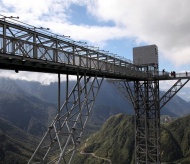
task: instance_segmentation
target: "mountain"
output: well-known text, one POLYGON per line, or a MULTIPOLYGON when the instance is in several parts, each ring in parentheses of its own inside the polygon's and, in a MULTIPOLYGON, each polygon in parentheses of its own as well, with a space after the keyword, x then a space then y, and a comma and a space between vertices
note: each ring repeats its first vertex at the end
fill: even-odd
MULTIPOLYGON (((57 102, 57 92, 58 86, 56 82, 49 85, 43 85, 37 82, 31 82, 20 80, 15 80, 0 78, 0 135, 0 149, 0 154, 5 154, 2 156, 0 155, 0 159, 4 159, 8 160, 9 156, 14 161, 16 161, 17 155, 20 160, 24 162, 29 155, 34 150, 36 146, 35 142, 39 142, 39 140, 56 114, 57 102), (6 130, 8 125, 13 128, 9 131, 6 130), (14 151, 16 152, 14 158, 11 157, 14 151), (10 143, 11 151, 10 151, 7 143, 10 143), (23 136, 27 140, 20 140, 23 136), (17 131, 22 131, 22 133, 17 133, 17 131), (11 152, 6 156, 6 152, 10 152, 11 152), (12 130, 13 135, 10 136, 12 130), (31 143, 35 143, 34 144, 30 146, 31 143), (29 135, 29 138, 25 137, 29 135)), ((134 129, 133 118, 128 116, 125 118, 123 114, 128 115, 130 115, 134 113, 131 103, 118 91, 116 87, 104 80, 94 105, 94 108, 83 136, 87 137, 94 132, 99 130, 104 122, 111 116, 113 116, 105 124, 100 131, 104 131, 104 135, 98 132, 92 136, 88 141, 92 141, 96 143, 90 147, 91 148, 83 146, 85 150, 90 152, 91 149, 100 155, 103 154, 106 158, 110 158, 119 164, 119 159, 124 162, 126 158, 132 163, 134 159, 133 151, 134 149, 134 134, 132 130, 134 129), (122 149, 122 156, 118 153, 122 149), (97 135, 99 135, 99 139, 96 140, 97 135), (114 150, 118 151, 113 155, 114 150), (100 140, 104 137, 104 141, 100 140), (116 115, 121 112, 122 114, 116 115), (121 127, 125 125, 125 128, 121 127), (129 149, 125 149, 126 146, 129 149)), ((163 119, 166 120, 164 127, 166 128, 162 133, 166 136, 164 140, 167 145, 172 139, 173 147, 167 148, 172 151, 174 148, 179 150, 167 157, 167 151, 163 152, 163 157, 166 160, 175 160, 187 157, 187 147, 183 146, 182 148, 181 143, 185 144, 187 141, 183 143, 181 140, 177 140, 175 134, 167 129, 170 129, 167 119, 173 120, 169 117, 178 117, 186 115, 190 112, 189 107, 189 103, 185 101, 177 96, 175 96, 161 111, 162 115, 169 115, 163 119)), ((65 97, 65 82, 61 82, 61 92, 62 94, 61 101, 63 104, 65 97)), ((79 163, 86 160, 90 163, 93 163, 93 160, 87 156, 83 156, 77 155, 82 158, 77 159, 79 163)), ((75 82, 73 80, 68 87, 71 89, 75 82)), ((105 163, 105 160, 99 158, 100 162, 105 163)))
MULTIPOLYGON (((173 137, 175 140, 178 146, 179 144, 180 148, 181 149, 179 149, 184 157, 190 157, 190 115, 182 118, 180 118, 173 122, 165 126, 165 127, 168 131, 173 137)), ((189 161, 190 163, 190 160, 189 161)))
POLYGON ((190 87, 184 87, 186 88, 182 88, 178 95, 183 99, 188 102, 190 102, 190 87))
MULTIPOLYGON (((55 115, 57 106, 58 90, 58 82, 51 83, 48 85, 43 85, 38 82, 30 82, 22 80, 14 80, 7 78, 0 78, 0 116, 12 122, 13 124, 31 134, 40 135, 46 130, 46 128, 53 119, 55 115)), ((95 102, 88 124, 88 130, 84 133, 92 133, 88 131, 92 128, 92 132, 99 129, 102 125, 110 116, 120 113, 126 114, 130 115, 135 113, 134 112, 132 105, 118 90, 114 85, 105 80, 102 84, 101 88, 95 102)), ((190 114, 189 103, 185 101, 176 95, 165 105, 161 111, 161 115, 168 115, 174 117, 180 117, 185 115, 190 114)), ((65 96, 66 84, 64 80, 61 84, 61 103, 65 102, 65 96)), ((70 81, 69 86, 70 91, 76 82, 74 81, 70 81)), ((160 95, 165 94, 162 91, 160 95)))
POLYGON ((36 147, 39 139, 35 137, 28 134, 15 126, 10 122, 0 117, 0 164, 12 164, 10 163, 19 164, 23 164, 27 163, 28 159, 30 158, 36 147))
POLYGON ((49 121, 52 117, 53 113, 55 113, 56 109, 54 104, 48 103, 34 96, 29 94, 23 90, 19 87, 17 85, 14 81, 7 79, 1 79, 0 82, 1 85, 0 90, 0 117, 1 117, 9 121, 14 125, 21 129, 30 134, 37 135, 37 136, 42 135, 47 128, 49 121))
MULTIPOLYGON (((113 84, 109 83, 105 80, 102 84, 101 88, 97 97, 94 105, 94 109, 93 109, 87 125, 85 129, 83 137, 85 138, 87 137, 92 133, 100 129, 100 128, 107 119, 111 116, 121 113, 129 115, 134 114, 134 111, 132 105, 118 90, 113 84)), ((57 103, 58 86, 58 82, 50 83, 50 85, 42 85, 41 83, 37 82, 29 82, 21 80, 14 80, 18 87, 19 87, 29 94, 34 96, 46 102, 53 103, 57 103)), ((181 98, 176 95, 163 107, 161 111, 161 115, 167 115, 171 117, 180 117, 186 115, 190 113, 190 110, 189 103, 185 101, 181 98)), ((65 81, 64 81, 62 82, 61 83, 61 94, 62 92, 61 98, 63 104, 63 101, 64 103, 66 86, 65 81)), ((71 81, 69 89, 71 90, 74 85, 75 81, 71 81)), ((161 91, 160 97, 161 96, 165 93, 161 91)))
MULTIPOLYGON (((80 146, 79 152, 72 162, 75 164, 89 164, 108 163, 109 159, 113 164, 117 163, 122 164, 130 164, 134 163, 134 117, 122 114, 118 114, 109 118, 102 127, 99 131, 89 137, 81 147, 80 146)), ((162 125, 161 130, 161 158, 163 162, 168 163, 182 163, 180 164, 190 163, 190 151, 189 147, 190 143, 190 115, 183 118, 178 119, 170 123, 162 125)))
MULTIPOLYGON (((175 95, 171 100, 170 99, 168 103, 167 101, 167 103, 161 110, 161 115, 169 115, 173 117, 182 117, 182 116, 190 114, 190 107, 188 102, 181 98, 177 95, 175 95)), ((162 90, 160 93, 160 98, 164 93, 162 90)))
MULTIPOLYGON (((118 114, 109 118, 99 131, 92 136, 87 143, 87 147, 84 147, 84 152, 93 152, 98 156, 104 157, 109 159, 114 163, 119 163, 121 164, 130 163, 134 161, 134 156, 133 158, 134 150, 134 145, 135 141, 134 134, 134 118, 123 114, 118 114)), ((90 162, 91 158, 90 160, 89 158, 89 164, 90 162)))
MULTIPOLYGON (((29 94, 34 96, 46 102, 52 103, 56 103, 55 104, 58 102, 58 84, 57 82, 53 82, 48 85, 44 85, 39 82, 30 81, 20 80, 14 80, 15 84, 20 88, 29 94)), ((61 92, 60 90, 61 95, 61 99, 62 103, 65 101, 66 85, 66 83, 65 82, 61 82, 61 92)), ((74 81, 70 81, 69 84, 69 90, 71 90, 75 84, 75 82, 74 81)), ((8 80, 12 81, 11 79, 8 80)))
MULTIPOLYGON (((118 90, 114 85, 105 80, 102 84, 101 88, 97 97, 94 105, 94 109, 92 114, 92 118, 97 119, 103 123, 104 122, 108 119, 111 115, 120 113, 129 114, 134 114, 134 111, 131 102, 124 97, 118 90), (104 119, 103 116, 107 116, 104 119)), ((44 101, 51 103, 57 103, 58 86, 58 82, 50 83, 50 85, 42 85, 41 83, 37 82, 31 82, 20 80, 15 80, 15 83, 20 87, 26 92, 44 101)), ((185 115, 190 114, 190 110, 189 103, 177 95, 175 95, 163 108, 161 111, 161 115, 169 115, 173 117, 180 117, 185 115)), ((65 98, 65 87, 66 85, 64 80, 62 83, 61 81, 61 97, 62 103, 64 102, 65 98)), ((70 91, 74 85, 75 81, 70 81, 69 87, 70 91)), ((162 90, 160 94, 161 97, 164 93, 162 90)))
MULTIPOLYGON (((124 96, 120 94, 116 87, 111 84, 110 84, 105 80, 102 84, 101 88, 95 102, 89 122, 91 124, 95 125, 99 125, 99 127, 112 115, 119 114, 117 113, 122 113, 133 114, 134 112, 132 106, 132 104, 124 98, 124 96)), ((20 88, 22 88, 25 92, 38 98, 46 102, 51 103, 57 104, 58 99, 58 83, 56 82, 50 83, 50 85, 42 85, 41 83, 37 82, 31 82, 20 80, 14 80, 15 84, 20 88)), ((61 100, 62 104, 65 101, 66 85, 65 81, 64 81, 62 82, 61 83, 61 100)), ((69 86, 69 90, 71 90, 75 83, 75 81, 70 81, 69 86)), ((12 81, 11 79, 8 80, 12 81)))

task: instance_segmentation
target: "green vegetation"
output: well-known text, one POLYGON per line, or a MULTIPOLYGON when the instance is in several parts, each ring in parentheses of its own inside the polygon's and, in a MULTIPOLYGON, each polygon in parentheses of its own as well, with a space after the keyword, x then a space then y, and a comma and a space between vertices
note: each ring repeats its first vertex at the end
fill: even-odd
POLYGON ((162 161, 167 162, 175 161, 181 158, 183 158, 183 154, 181 150, 180 146, 177 142, 176 140, 170 132, 166 128, 162 127, 161 132, 161 153, 162 161))
MULTIPOLYGON (((111 117, 107 120, 100 130, 93 134, 87 139, 83 143, 80 148, 73 161, 73 164, 108 164, 110 163, 106 160, 95 157, 91 154, 80 154, 80 152, 93 153, 97 156, 112 160, 112 164, 120 163, 118 164, 134 163, 134 117, 122 114, 118 114, 111 117)), ((161 155, 163 163, 175 163, 188 164, 190 161, 190 116, 185 116, 187 117, 181 118, 161 125, 161 155)), ((17 164, 27 163, 28 159, 30 158, 32 153, 36 147, 39 139, 26 133, 26 132, 15 126, 10 122, 0 117, 0 164, 8 164, 13 161, 17 164)), ((93 128, 98 130, 98 126, 93 127, 89 126, 88 128, 93 132, 93 128)))
MULTIPOLYGON (((113 164, 119 163, 120 164, 127 164, 134 163, 134 118, 131 116, 127 116, 123 114, 119 114, 109 118, 99 131, 92 135, 87 139, 86 146, 83 143, 79 151, 82 151, 86 153, 95 153, 96 156, 103 157, 111 160, 113 164)), ((186 116, 188 117, 181 118, 177 120, 167 122, 161 126, 161 158, 164 163, 175 163, 190 164, 190 116, 186 116)), ((100 162, 98 159, 89 154, 82 155, 78 153, 74 160, 74 164, 81 163, 88 164, 90 163, 95 164, 99 164, 100 162)), ((108 163, 105 159, 102 163, 108 163)))
POLYGON ((187 158, 181 161, 180 163, 183 164, 190 164, 190 157, 188 158, 187 158))
MULTIPOLYGON (((133 162, 134 142, 134 121, 133 117, 122 115, 124 114, 118 114, 108 119, 101 129, 96 133, 91 136, 88 140, 87 145, 86 147, 82 146, 81 150, 84 149, 83 151, 89 153, 94 153, 98 156, 100 157, 104 157, 111 160, 113 164, 116 163, 122 164, 131 163, 133 162)), ((90 155, 79 155, 82 157, 80 162, 86 163, 86 164, 92 161, 98 164, 98 159, 93 157, 90 155)), ((74 158, 74 163, 78 163, 80 158, 78 153, 78 157, 74 158)), ((104 161, 101 162, 108 162, 104 160, 104 161)))

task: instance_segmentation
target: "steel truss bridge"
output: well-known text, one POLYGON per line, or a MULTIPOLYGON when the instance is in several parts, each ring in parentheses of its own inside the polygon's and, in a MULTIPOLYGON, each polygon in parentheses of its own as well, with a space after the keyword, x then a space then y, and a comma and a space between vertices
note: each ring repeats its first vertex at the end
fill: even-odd
POLYGON ((150 71, 149 66, 142 66, 133 64, 130 60, 118 57, 105 51, 102 51, 95 47, 86 46, 83 42, 77 42, 72 40, 67 37, 54 34, 42 28, 38 28, 15 20, 2 17, 0 20, 0 69, 5 69, 19 71, 27 71, 51 73, 58 74, 58 108, 56 116, 47 130, 38 146, 27 164, 36 163, 57 163, 70 164, 77 149, 81 141, 81 137, 86 124, 93 107, 94 102, 102 83, 105 78, 117 87, 126 98, 130 99, 133 105, 135 113, 135 163, 139 164, 150 163, 161 163, 160 158, 160 109, 190 80, 190 73, 178 74, 175 77, 166 72, 160 72, 156 69, 150 71), (175 83, 161 98, 159 94, 159 80, 176 80, 175 83), (65 101, 61 106, 60 97, 60 74, 66 74, 66 97, 65 101), (76 75, 77 79, 75 85, 71 91, 69 89, 69 75, 76 75))

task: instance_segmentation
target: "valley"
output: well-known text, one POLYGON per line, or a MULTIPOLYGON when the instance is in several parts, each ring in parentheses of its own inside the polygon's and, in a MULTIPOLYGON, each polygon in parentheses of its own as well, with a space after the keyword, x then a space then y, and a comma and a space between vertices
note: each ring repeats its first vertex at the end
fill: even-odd
MULTIPOLYGON (((56 114, 57 108, 57 83, 52 83, 49 85, 43 85, 37 82, 31 82, 20 80, 13 80, 4 78, 0 78, 0 150, 0 163, 10 164, 12 160, 19 164, 26 163, 34 151, 44 133, 56 114)), ((105 81, 103 84, 94 106, 91 116, 85 129, 81 144, 73 161, 73 164, 99 164, 134 163, 134 122, 132 105, 122 96, 115 87, 105 81)), ((178 162, 189 161, 190 151, 189 144, 190 146, 190 120, 188 114, 190 114, 189 103, 177 96, 176 96, 161 110, 162 118, 161 116, 162 127, 161 132, 162 154, 162 160, 166 162, 178 162)), ((61 86, 62 103, 64 102, 65 96, 65 83, 62 81, 61 86)), ((70 89, 74 85, 74 81, 73 84, 71 82, 70 89)))

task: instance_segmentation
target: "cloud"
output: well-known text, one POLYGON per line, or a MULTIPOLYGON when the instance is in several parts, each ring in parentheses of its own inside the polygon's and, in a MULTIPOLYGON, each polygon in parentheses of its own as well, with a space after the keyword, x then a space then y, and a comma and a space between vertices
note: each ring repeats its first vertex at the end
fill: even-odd
POLYGON ((55 32, 59 32, 61 34, 69 34, 73 39, 78 40, 85 40, 89 42, 90 43, 97 45, 98 43, 108 41, 108 40, 119 39, 123 38, 128 35, 128 36, 130 35, 126 29, 124 28, 113 27, 105 26, 102 27, 98 26, 80 25, 81 26, 71 24, 57 23, 53 24, 49 22, 47 22, 46 25, 55 32), (57 26, 56 30, 55 28, 54 30, 53 26, 57 26))
POLYGON ((129 31, 123 28, 116 26, 93 26, 81 24, 80 25, 72 24, 70 16, 70 5, 74 4, 82 6, 86 6, 88 14, 91 14, 91 10, 95 3, 95 1, 85 0, 41 0, 37 3, 32 0, 24 1, 26 0, 19 0, 15 1, 9 0, 3 0, 0 5, 5 7, 0 7, 0 9, 6 9, 1 13, 7 16, 11 15, 20 17, 20 21, 30 24, 34 26, 41 27, 50 28, 54 33, 64 35, 71 36, 72 39, 79 40, 84 40, 96 46, 99 45, 103 48, 104 43, 109 40, 118 39, 123 38, 130 35, 129 31))
POLYGON ((37 2, 33 0, 19 0, 15 1, 9 0, 0 0, 0 6, 1 14, 8 15, 19 16, 21 21, 31 24, 38 27, 48 27, 55 33, 63 35, 69 35, 74 39, 87 41, 88 43, 101 48, 109 42, 107 41, 125 38, 136 40, 136 45, 144 43, 151 44, 155 44, 158 46, 161 58, 169 61, 173 63, 173 66, 180 66, 190 64, 190 35, 189 31, 190 25, 190 20, 189 18, 190 12, 189 8, 190 4, 190 0, 169 0, 162 2, 158 0, 146 0, 142 1, 136 0, 110 0, 108 1, 102 0, 40 0, 37 2), (87 10, 87 14, 89 14, 98 22, 112 22, 113 26, 102 26, 83 24, 73 24, 70 12, 72 3, 73 4, 81 6, 85 6, 87 10))
POLYGON ((180 1, 182 0, 169 0, 162 2, 158 0, 146 0, 142 1, 136 0, 131 1, 129 0, 110 0, 109 3, 107 1, 97 0, 96 4, 92 11, 92 14, 102 21, 111 21, 115 22, 118 27, 123 26, 129 31, 132 36, 136 38, 140 41, 145 42, 149 44, 155 43, 158 47, 165 59, 172 61, 176 65, 181 65, 185 64, 190 63, 190 44, 189 46, 190 39, 190 35, 189 31, 190 25, 190 21, 189 17, 190 13, 189 7, 190 5, 190 1, 186 0, 180 1))
MULTIPOLYGON (((52 82, 57 82, 58 80, 58 75, 54 74, 44 73, 31 72, 19 71, 19 73, 15 73, 15 71, 5 70, 0 70, 0 77, 13 79, 17 80, 18 79, 28 81, 37 81, 43 84, 44 85, 48 85, 52 82)), ((76 80, 76 76, 70 75, 69 78, 69 80, 74 80, 72 81, 76 80)), ((66 79, 66 75, 61 75, 61 81, 65 81, 66 79)))
MULTIPOLYGON (((178 81, 176 80, 164 80, 166 81, 163 80, 159 82, 160 89, 163 91, 167 91, 178 81)), ((190 83, 189 82, 183 87, 190 88, 190 83)), ((185 82, 185 80, 181 81, 184 82, 185 82)), ((180 91, 179 93, 181 93, 180 91)))
POLYGON ((190 12, 189 8, 190 4, 190 0, 168 0, 161 3, 159 0, 146 0, 142 1, 136 0, 131 1, 129 0, 111 0, 107 1, 97 0, 40 0, 38 2, 31 0, 19 0, 15 1, 9 0, 2 0, 0 9, 4 14, 8 15, 12 14, 20 16, 21 20, 32 25, 49 27, 53 32, 65 35, 70 35, 73 39, 80 40, 85 40, 92 44, 99 45, 103 48, 107 41, 115 39, 128 38, 136 38, 136 44, 142 43, 153 44, 157 44, 161 56, 162 54, 165 60, 170 60, 175 66, 179 66, 190 63, 190 35, 189 31, 190 25, 190 20, 189 18, 190 12), (112 22, 116 25, 111 27, 107 26, 98 26, 80 25, 72 24, 69 13, 70 7, 73 4, 87 7, 87 13, 95 17, 98 22, 112 22))
POLYGON ((42 21, 42 23, 46 21, 50 21, 54 20, 55 22, 61 20, 66 22, 67 16, 65 13, 65 11, 68 7, 68 3, 62 1, 56 0, 40 0, 37 2, 33 0, 26 0, 28 1, 22 0, 13 1, 11 0, 2 0, 2 2, 0 2, 4 9, 2 13, 3 14, 7 16, 11 15, 15 16, 19 16, 21 21, 26 22, 24 23, 29 23, 33 25, 39 25, 39 22, 42 21))

